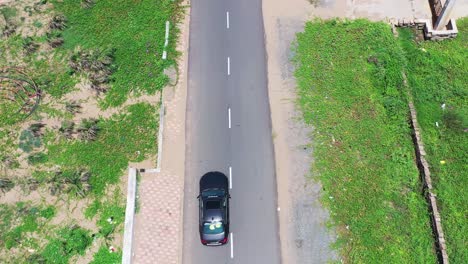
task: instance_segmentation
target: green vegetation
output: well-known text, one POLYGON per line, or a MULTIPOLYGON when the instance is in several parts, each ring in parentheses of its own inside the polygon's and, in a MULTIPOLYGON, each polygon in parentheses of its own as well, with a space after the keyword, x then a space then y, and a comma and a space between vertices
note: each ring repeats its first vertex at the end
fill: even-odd
POLYGON ((468 107, 467 103, 468 89, 468 18, 457 20, 459 34, 457 38, 440 42, 424 42, 418 43, 413 40, 413 32, 406 30, 400 31, 401 43, 405 50, 408 63, 408 82, 412 92, 418 114, 418 121, 421 127, 427 158, 431 168, 431 175, 436 192, 446 240, 449 258, 451 263, 466 263, 468 256, 468 242, 466 238, 468 231, 467 219, 468 205, 468 198, 467 189, 468 183, 467 170, 468 137, 466 133, 468 126, 468 107))
MULTIPOLYGON (((117 183, 123 171, 127 166, 129 160, 134 161, 142 161, 147 153, 156 153, 156 135, 158 124, 158 113, 157 108, 146 103, 138 103, 127 108, 126 114, 117 114, 109 119, 101 119, 99 123, 100 128, 95 141, 86 141, 70 140, 60 137, 56 140, 48 142, 48 158, 51 163, 60 165, 63 168, 74 170, 82 168, 88 168, 91 174, 90 182, 93 194, 102 195, 107 185, 117 183)), ((51 138, 58 138, 50 135, 51 138)))
POLYGON ((80 8, 80 1, 70 0, 62 1, 53 1, 58 11, 64 14, 67 19, 68 28, 63 32, 64 44, 63 48, 73 50, 79 46, 85 49, 108 48, 115 49, 115 62, 119 67, 112 76, 112 86, 106 95, 104 106, 117 106, 124 102, 129 92, 142 92, 153 93, 166 85, 169 79, 162 71, 169 66, 174 64, 178 54, 175 49, 178 32, 176 25, 183 11, 178 1, 169 0, 153 1, 138 1, 138 3, 122 0, 106 0, 96 1, 91 8, 80 8), (168 60, 161 60, 164 45, 165 27, 165 21, 171 21, 171 35, 167 50, 168 54, 168 60))
POLYGON ((117 264, 121 263, 122 259, 122 253, 120 252, 115 253, 111 252, 109 252, 109 249, 103 246, 99 249, 99 250, 94 256, 94 258, 91 264, 117 264))
POLYGON ((2 14, 4 16, 5 20, 11 20, 11 19, 16 17, 17 13, 17 12, 16 8, 10 7, 4 7, 0 9, 0 14, 2 14))
POLYGON ((154 94, 165 86, 169 79, 164 73, 164 69, 175 66, 178 54, 175 50, 179 33, 177 26, 183 14, 181 0, 141 1, 80 0, 50 0, 51 5, 44 5, 47 1, 24 0, 7 3, 12 7, 0 6, 0 16, 5 17, 6 23, 0 30, 0 84, 0 131, 0 196, 12 190, 19 191, 21 201, 40 196, 33 206, 30 202, 0 206, 0 263, 67 263, 80 261, 87 249, 97 252, 92 263, 120 263, 121 251, 109 253, 108 246, 120 240, 124 219, 124 201, 120 183, 129 162, 139 162, 156 155, 156 135, 158 128, 158 106, 150 104, 146 98, 141 98, 134 104, 126 100, 130 95, 134 98, 146 94, 154 94), (165 23, 168 19, 171 23, 167 60, 162 60, 165 31, 165 23), (94 234, 76 224, 96 227, 94 234), (27 37, 21 36, 21 32, 29 32, 27 37), (85 214, 86 219, 82 219, 80 214, 85 214), (18 251, 25 254, 10 254, 18 251))
POLYGON ((314 159, 313 173, 322 182, 324 189, 323 201, 330 209, 332 222, 336 225, 339 237, 336 244, 347 263, 436 263, 427 205, 421 193, 421 185, 416 165, 410 131, 407 121, 407 102, 401 73, 405 70, 405 57, 397 39, 392 35, 389 25, 382 23, 372 23, 366 20, 344 21, 337 20, 317 21, 306 23, 304 32, 298 34, 295 61, 297 68, 295 74, 298 83, 299 103, 306 122, 314 127, 314 159))
MULTIPOLYGON (((114 230, 116 225, 124 222, 125 214, 125 208, 116 204, 112 204, 112 203, 103 207, 101 210, 100 218, 97 223, 100 229, 100 233, 105 237, 106 237, 111 234, 114 230)), ((118 197, 115 198, 118 199, 118 197)))
POLYGON ((27 159, 30 164, 37 164, 46 162, 47 160, 48 159, 46 154, 41 152, 37 152, 39 153, 33 153, 30 155, 29 155, 27 159))
POLYGON ((35 136, 30 130, 23 130, 21 134, 19 140, 19 148, 23 150, 25 152, 30 152, 35 148, 37 148, 41 146, 41 142, 40 138, 35 136))
POLYGON ((0 204, 0 214, 2 218, 0 222, 0 246, 9 249, 19 246, 23 247, 34 246, 38 244, 38 239, 31 236, 29 234, 37 232, 40 227, 44 226, 53 215, 55 209, 50 207, 45 208, 31 205, 30 203, 19 202, 15 205, 10 205, 0 204))
POLYGON ((83 229, 76 226, 70 226, 72 227, 67 227, 60 230, 58 232, 55 239, 50 240, 41 255, 46 263, 53 263, 64 264, 68 263, 69 259, 75 255, 80 254, 81 256, 90 245, 92 241, 89 231, 83 229))

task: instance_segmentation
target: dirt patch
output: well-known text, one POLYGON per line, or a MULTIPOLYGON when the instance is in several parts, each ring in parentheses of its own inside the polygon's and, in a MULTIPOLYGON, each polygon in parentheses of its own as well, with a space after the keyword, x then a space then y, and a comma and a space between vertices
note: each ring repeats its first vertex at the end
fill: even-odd
POLYGON ((428 0, 399 0, 395 1, 375 0, 354 0, 350 2, 348 16, 350 18, 367 18, 374 21, 394 18, 399 19, 427 19, 431 18, 431 12, 428 0))
MULTIPOLYGON (((90 88, 90 84, 85 80, 83 80, 75 86, 75 91, 69 93, 64 97, 65 101, 70 102, 77 102, 80 106, 80 111, 75 114, 73 120, 75 123, 84 118, 110 118, 112 115, 120 113, 126 107, 138 103, 145 102, 154 105, 158 104, 160 100, 160 93, 159 91, 152 95, 129 95, 129 96, 125 103, 118 107, 103 109, 100 108, 99 103, 100 97, 90 88)), ((61 109, 65 110, 64 108, 61 109)))
POLYGON ((268 58, 268 68, 269 92, 273 129, 279 202, 280 233, 283 263, 323 263, 337 259, 336 254, 329 247, 335 238, 333 232, 328 232, 325 225, 328 219, 328 212, 321 207, 319 200, 321 187, 319 183, 307 178, 312 160, 312 153, 309 136, 311 130, 301 121, 302 117, 296 106, 295 81, 293 75, 293 66, 290 61, 292 56, 291 45, 297 32, 302 31, 304 23, 311 15, 313 10, 325 17, 330 17, 337 14, 333 10, 340 10, 344 14, 343 1, 323 3, 315 3, 316 8, 307 1, 303 0, 292 0, 287 2, 269 1, 263 1, 263 10, 268 58))

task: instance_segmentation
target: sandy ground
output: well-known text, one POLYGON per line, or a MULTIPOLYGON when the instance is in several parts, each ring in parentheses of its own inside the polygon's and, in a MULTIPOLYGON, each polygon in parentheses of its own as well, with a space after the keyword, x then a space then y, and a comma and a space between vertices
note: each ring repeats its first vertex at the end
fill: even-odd
MULTIPOLYGON (((329 246, 334 240, 334 232, 328 232, 325 225, 328 219, 328 212, 321 207, 319 200, 321 185, 305 177, 309 174, 312 159, 312 150, 310 146, 309 134, 311 129, 306 127, 301 120, 301 115, 295 105, 295 82, 293 76, 293 68, 290 62, 291 55, 290 46, 295 37, 295 33, 302 31, 304 23, 310 16, 314 8, 310 3, 304 0, 292 0, 280 2, 273 0, 263 0, 263 10, 266 38, 266 45, 268 57, 268 70, 269 92, 272 120, 278 190, 281 249, 282 249, 282 263, 324 263, 328 261, 337 259, 337 254, 331 250, 329 246)), ((323 17, 332 17, 334 13, 324 8, 323 17)))
POLYGON ((468 0, 457 0, 454 7, 452 11, 452 17, 455 18, 459 18, 468 16, 468 0))
MULTIPOLYGON (((296 106, 295 80, 293 76, 293 67, 290 60, 293 55, 291 51, 291 45, 295 38, 296 33, 302 31, 305 21, 317 17, 326 19, 334 17, 349 18, 367 18, 374 21, 382 20, 399 19, 432 18, 431 12, 428 0, 397 0, 393 1, 379 0, 291 0, 285 1, 263 0, 263 9, 265 34, 268 58, 268 72, 270 105, 271 109, 278 189, 281 246, 283 263, 325 263, 331 260, 338 260, 337 252, 330 249, 330 245, 335 239, 334 230, 328 230, 325 226, 329 218, 327 210, 322 207, 319 201, 321 184, 313 180, 310 171, 310 165, 313 160, 313 151, 311 147, 310 133, 313 128, 307 127, 302 121, 301 114, 296 106)), ((459 0, 452 13, 454 18, 468 16, 468 0, 459 0)))
POLYGON ((9 4, 7 3, 14 1, 12 0, 0 0, 0 5, 4 5, 9 4))

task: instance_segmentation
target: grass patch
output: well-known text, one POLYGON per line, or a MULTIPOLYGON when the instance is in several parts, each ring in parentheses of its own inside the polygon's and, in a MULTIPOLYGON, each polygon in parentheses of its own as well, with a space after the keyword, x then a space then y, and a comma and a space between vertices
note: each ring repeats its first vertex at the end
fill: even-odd
POLYGON ((407 120, 407 101, 402 90, 403 83, 401 73, 404 69, 405 61, 403 52, 387 24, 373 23, 366 20, 344 21, 337 20, 323 21, 317 20, 306 24, 304 33, 298 33, 294 60, 297 66, 295 73, 298 84, 299 104, 306 122, 314 127, 314 156, 313 173, 322 182, 324 189, 323 201, 330 209, 332 222, 336 225, 339 237, 335 246, 339 248, 344 259, 349 263, 435 263, 436 260, 426 204, 420 192, 421 188, 417 167, 414 162, 414 152, 407 120))
MULTIPOLYGON (((129 161, 142 161, 147 153, 155 153, 157 148, 156 143, 156 133, 158 125, 158 113, 157 108, 146 103, 138 103, 127 108, 128 114, 117 114, 109 119, 101 119, 99 123, 99 132, 95 141, 89 141, 69 140, 62 138, 57 141, 48 142, 48 160, 54 164, 60 165, 63 169, 71 169, 88 168, 92 175, 90 181, 93 193, 97 195, 103 195, 104 188, 109 184, 113 184, 117 183, 123 171, 127 166, 129 161)), ((48 135, 49 139, 55 138, 54 135, 48 135)))
POLYGON ((16 17, 17 15, 17 9, 13 7, 4 7, 0 8, 0 14, 2 14, 7 21, 12 19, 16 17))
POLYGON ((0 204, 0 214, 2 218, 0 222, 0 246, 9 250, 10 249, 16 247, 29 247, 27 246, 35 247, 38 243, 37 239, 28 234, 37 233, 40 227, 44 226, 49 219, 55 214, 55 208, 51 207, 34 206, 29 203, 19 202, 14 205, 10 205, 0 204))
POLYGON ((123 0, 106 0, 98 1, 90 8, 80 8, 80 1, 67 0, 63 1, 53 1, 57 11, 63 13, 67 19, 69 27, 63 32, 64 44, 63 49, 73 50, 78 46, 88 49, 104 48, 115 48, 115 62, 118 67, 113 76, 112 86, 107 93, 102 106, 116 106, 122 104, 126 99, 129 92, 145 92, 151 94, 165 86, 168 82, 168 78, 162 71, 167 67, 174 64, 178 54, 176 50, 176 42, 179 31, 175 26, 178 22, 183 10, 180 6, 179 1, 168 0, 154 1, 144 0, 137 3, 123 0), (165 21, 171 21, 171 27, 167 61, 161 58, 164 46, 165 26, 165 21))
POLYGON ((76 255, 83 255, 86 249, 91 245, 92 239, 90 235, 90 232, 84 229, 77 226, 70 227, 64 228, 57 232, 56 238, 49 241, 49 242, 41 254, 42 257, 45 263, 51 263, 64 264, 68 263, 70 258, 76 255))
POLYGON ((468 258, 468 242, 466 238, 468 231, 467 219, 468 205, 468 198, 467 189, 468 183, 467 170, 468 137, 465 130, 468 126, 468 109, 467 105, 468 89, 468 18, 456 20, 459 31, 458 37, 452 40, 446 40, 439 42, 426 42, 418 43, 413 40, 413 32, 409 30, 400 30, 400 39, 408 60, 408 79, 418 114, 418 121, 421 127, 427 158, 431 168, 431 175, 438 200, 438 204, 442 219, 443 228, 445 235, 450 263, 465 263, 468 258))
POLYGON ((122 252, 109 252, 108 248, 102 245, 98 252, 94 255, 94 258, 91 264, 116 264, 121 263, 122 259, 122 252))

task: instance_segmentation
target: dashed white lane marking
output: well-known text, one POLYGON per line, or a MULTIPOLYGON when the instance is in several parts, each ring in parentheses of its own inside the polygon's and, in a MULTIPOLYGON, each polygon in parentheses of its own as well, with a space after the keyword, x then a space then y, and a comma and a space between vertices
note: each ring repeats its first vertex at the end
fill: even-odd
POLYGON ((226 24, 228 30, 230 25, 229 16, 229 12, 226 12, 226 24))
POLYGON ((234 249, 234 244, 233 233, 230 234, 231 238, 231 244, 230 242, 231 248, 231 259, 234 258, 234 252, 233 247, 234 249))
POLYGON ((228 108, 228 116, 229 128, 231 128, 231 110, 232 109, 228 108))
POLYGON ((228 57, 227 60, 227 67, 228 75, 230 75, 230 57, 228 57))
POLYGON ((232 167, 229 167, 229 178, 230 182, 229 180, 230 188, 231 190, 232 188, 232 167))

